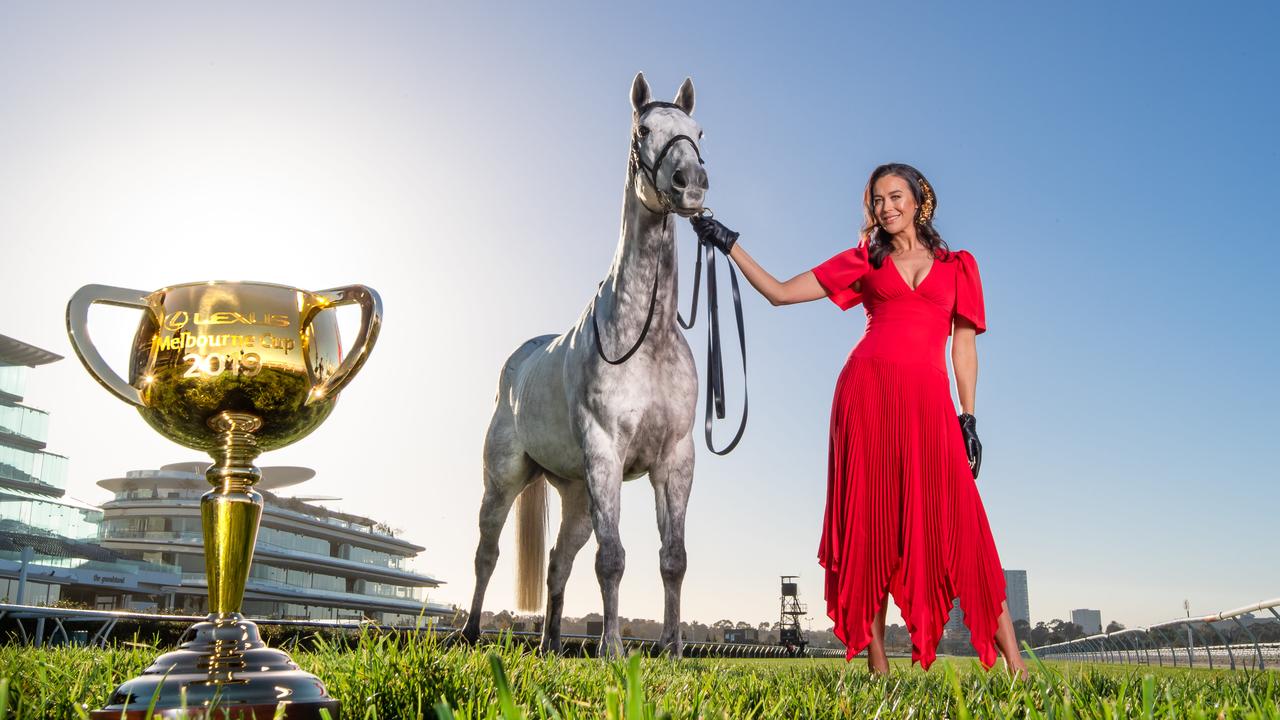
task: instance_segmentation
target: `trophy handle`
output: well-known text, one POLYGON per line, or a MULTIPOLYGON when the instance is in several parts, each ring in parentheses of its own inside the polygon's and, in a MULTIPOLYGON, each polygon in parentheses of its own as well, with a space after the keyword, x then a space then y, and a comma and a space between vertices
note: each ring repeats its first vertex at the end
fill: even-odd
POLYGON ((66 321, 69 334, 74 350, 84 365, 100 384, 119 398, 130 404, 141 407, 145 406, 140 391, 128 383, 115 372, 103 358, 91 340, 88 330, 88 313, 91 305, 98 303, 146 310, 150 307, 147 301, 148 292, 102 285, 90 284, 82 287, 74 294, 67 306, 66 321))
POLYGON ((305 404, 311 404, 342 390, 365 362, 377 339, 381 327, 382 305, 380 297, 376 291, 364 285, 352 285, 314 293, 330 301, 329 307, 357 303, 362 307, 361 327, 352 347, 336 371, 323 382, 312 390, 305 404))

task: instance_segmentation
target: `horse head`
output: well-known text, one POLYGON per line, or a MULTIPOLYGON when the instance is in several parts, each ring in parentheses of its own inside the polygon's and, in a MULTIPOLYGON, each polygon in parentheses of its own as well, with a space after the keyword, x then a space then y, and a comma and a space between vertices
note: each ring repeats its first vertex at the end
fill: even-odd
POLYGON ((649 86, 642 73, 638 73, 633 82, 631 97, 634 114, 632 132, 630 171, 636 177, 635 192, 645 207, 655 213, 675 213, 688 217, 701 212, 708 183, 698 145, 703 131, 692 116, 694 105, 694 89, 690 78, 685 78, 673 103, 652 100, 649 86))

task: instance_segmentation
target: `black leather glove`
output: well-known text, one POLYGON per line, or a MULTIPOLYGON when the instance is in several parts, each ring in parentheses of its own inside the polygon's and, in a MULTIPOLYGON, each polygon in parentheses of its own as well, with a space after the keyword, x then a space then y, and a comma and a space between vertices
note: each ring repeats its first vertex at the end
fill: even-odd
POLYGON ((739 233, 731 230, 718 221, 709 217, 695 216, 689 219, 701 242, 709 243, 727 256, 739 237, 739 233))
POLYGON ((976 419, 972 414, 962 413, 958 417, 971 470, 975 479, 978 477, 982 456, 982 447, 976 432, 976 419))

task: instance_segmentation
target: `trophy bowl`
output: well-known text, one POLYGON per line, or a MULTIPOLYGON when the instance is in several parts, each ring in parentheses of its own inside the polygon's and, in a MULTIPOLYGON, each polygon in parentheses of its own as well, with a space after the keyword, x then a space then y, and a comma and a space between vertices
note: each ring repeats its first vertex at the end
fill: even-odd
POLYGON ((78 290, 68 306, 68 325, 76 352, 95 378, 112 393, 136 407, 145 420, 162 435, 189 448, 212 453, 221 440, 211 421, 222 413, 242 413, 257 417, 261 425, 253 434, 260 451, 274 450, 307 436, 330 414, 337 394, 363 365, 380 327, 380 301, 373 290, 359 285, 314 293, 276 284, 249 282, 200 282, 172 286, 150 293, 92 284, 78 290), (127 383, 107 365, 87 335, 88 308, 96 302, 145 310, 134 339, 127 383), (362 304, 365 317, 351 353, 343 359, 335 315, 324 310, 352 302, 362 304))
POLYGON ((287 718, 318 718, 321 708, 336 720, 339 707, 316 677, 299 669, 285 652, 265 647, 254 624, 239 615, 263 506, 262 496, 252 488, 262 475, 253 462, 261 452, 283 447, 308 435, 332 412, 338 394, 360 370, 377 338, 381 324, 381 300, 374 290, 360 284, 316 292, 268 283, 215 281, 175 285, 152 292, 89 284, 75 293, 67 307, 67 328, 76 353, 99 384, 135 408, 157 432, 181 445, 210 454, 214 461, 205 474, 213 489, 200 498, 210 616, 190 630, 191 639, 157 659, 142 675, 121 685, 94 718, 142 717, 153 696, 158 710, 181 712, 184 706, 192 717, 273 718, 279 705, 287 718), (99 303, 143 310, 130 355, 128 379, 121 378, 105 361, 88 335, 88 309, 99 303), (363 317, 356 339, 344 358, 333 308, 350 304, 359 304, 363 317))

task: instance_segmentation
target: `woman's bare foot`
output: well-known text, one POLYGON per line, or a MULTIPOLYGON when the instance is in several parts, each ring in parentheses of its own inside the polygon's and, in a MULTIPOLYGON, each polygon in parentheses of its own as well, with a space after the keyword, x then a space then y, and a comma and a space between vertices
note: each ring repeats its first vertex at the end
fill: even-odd
POLYGON ((1017 681, 1022 682, 1028 681, 1030 678, 1028 669, 1020 657, 1015 656, 1016 660, 1011 663, 1007 657, 1005 659, 1005 668, 1017 681))
POLYGON ((1004 658, 1006 669, 1020 681, 1029 680, 1029 672, 1021 655, 1006 603, 1002 603, 1002 611, 997 621, 996 641, 997 649, 1004 658))

